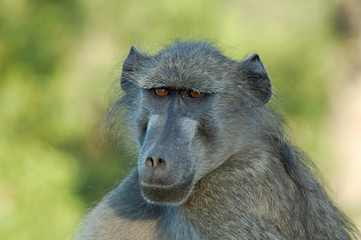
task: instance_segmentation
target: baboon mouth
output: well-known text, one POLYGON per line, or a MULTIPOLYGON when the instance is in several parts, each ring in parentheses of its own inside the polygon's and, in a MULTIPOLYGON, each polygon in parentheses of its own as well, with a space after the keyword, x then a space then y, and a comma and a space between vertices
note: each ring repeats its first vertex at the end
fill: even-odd
POLYGON ((170 185, 148 184, 140 184, 140 188, 144 198, 150 201, 155 203, 172 204, 178 204, 184 202, 188 197, 192 189, 193 185, 193 181, 194 177, 189 177, 184 181, 170 185))

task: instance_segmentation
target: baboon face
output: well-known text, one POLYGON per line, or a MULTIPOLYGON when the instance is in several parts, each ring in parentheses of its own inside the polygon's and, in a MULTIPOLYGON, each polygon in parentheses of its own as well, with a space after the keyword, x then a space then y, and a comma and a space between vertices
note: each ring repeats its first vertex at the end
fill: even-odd
POLYGON ((235 142, 239 142, 240 137, 245 138, 253 134, 250 128, 250 124, 256 121, 250 116, 254 108, 260 107, 267 102, 271 94, 270 84, 266 72, 257 54, 241 62, 237 62, 227 58, 219 53, 214 47, 204 43, 178 43, 154 56, 147 56, 140 53, 133 47, 124 63, 121 81, 122 88, 125 93, 123 99, 141 148, 138 160, 138 170, 141 191, 145 199, 152 202, 166 204, 181 204, 187 199, 198 180, 221 164, 235 152, 237 148, 235 142))

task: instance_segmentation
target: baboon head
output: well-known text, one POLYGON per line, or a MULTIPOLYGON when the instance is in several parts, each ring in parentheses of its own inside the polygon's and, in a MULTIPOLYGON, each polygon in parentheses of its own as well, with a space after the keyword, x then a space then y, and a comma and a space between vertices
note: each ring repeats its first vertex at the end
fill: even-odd
POLYGON ((140 152, 138 160, 138 171, 141 191, 145 199, 151 202, 166 204, 180 204, 184 202, 192 191, 194 185, 205 175, 219 166, 231 156, 237 152, 244 142, 251 141, 258 133, 259 125, 263 124, 258 112, 264 108, 271 95, 271 85, 266 71, 258 55, 254 54, 248 58, 240 62, 229 59, 208 43, 200 42, 177 42, 166 49, 155 55, 151 56, 138 52, 133 46, 123 65, 121 80, 121 86, 125 94, 122 100, 126 107, 128 116, 140 146, 140 152))

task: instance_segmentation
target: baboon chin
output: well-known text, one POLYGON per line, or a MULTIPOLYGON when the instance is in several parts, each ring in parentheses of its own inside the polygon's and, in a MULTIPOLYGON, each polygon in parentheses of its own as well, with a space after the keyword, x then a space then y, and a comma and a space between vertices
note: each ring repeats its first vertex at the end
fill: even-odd
POLYGON ((180 183, 173 184, 169 186, 155 185, 144 185, 140 184, 140 189, 145 199, 153 203, 158 204, 173 204, 178 205, 182 203, 187 199, 191 192, 193 184, 193 178, 190 178, 185 181, 180 183))
POLYGON ((272 109, 268 103, 273 98, 270 78, 258 54, 254 54, 239 62, 225 56, 209 42, 176 42, 154 55, 147 55, 132 47, 123 65, 120 83, 124 93, 110 111, 107 118, 117 138, 122 131, 124 118, 128 120, 139 151, 137 166, 118 186, 106 196, 88 216, 77 238, 83 240, 116 240, 123 239, 162 240, 211 240, 260 239, 264 240, 309 239, 323 240, 330 239, 359 239, 359 231, 333 203, 310 168, 311 162, 288 138, 283 126, 283 120, 272 109))

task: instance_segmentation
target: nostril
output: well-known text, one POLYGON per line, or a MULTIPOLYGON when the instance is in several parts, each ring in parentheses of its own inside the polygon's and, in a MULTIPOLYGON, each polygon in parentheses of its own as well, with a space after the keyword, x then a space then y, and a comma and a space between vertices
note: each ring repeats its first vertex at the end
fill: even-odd
POLYGON ((147 159, 146 157, 145 166, 150 169, 151 168, 158 169, 156 168, 161 168, 165 167, 166 163, 166 161, 165 160, 161 158, 153 159, 153 157, 149 156, 147 159))
POLYGON ((160 158, 159 158, 157 162, 156 168, 157 167, 162 167, 166 165, 166 163, 164 159, 160 158))
POLYGON ((146 160, 145 165, 149 168, 154 166, 154 162, 152 158, 153 157, 148 157, 146 160))

